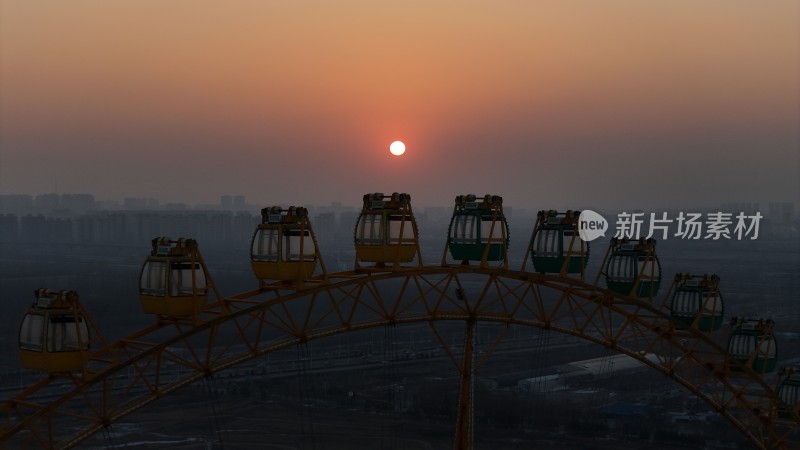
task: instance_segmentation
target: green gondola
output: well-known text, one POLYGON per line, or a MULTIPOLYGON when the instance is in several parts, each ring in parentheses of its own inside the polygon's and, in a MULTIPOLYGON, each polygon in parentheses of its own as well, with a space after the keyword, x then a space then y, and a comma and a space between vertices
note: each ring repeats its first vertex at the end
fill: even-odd
POLYGON ((718 330, 722 325, 724 317, 724 304, 722 296, 718 289, 719 277, 714 275, 693 276, 689 274, 676 274, 674 288, 670 306, 672 317, 687 327, 695 326, 700 330, 705 332, 718 330))
POLYGON ((655 251, 656 240, 652 239, 640 239, 637 244, 630 243, 625 239, 612 238, 610 246, 611 253, 605 268, 605 274, 608 289, 624 295, 631 295, 641 298, 652 298, 656 296, 660 288, 661 278, 661 267, 655 251))
POLYGON ((778 409, 779 418, 796 420, 800 419, 800 374, 795 373, 793 368, 782 368, 781 380, 778 386, 777 393, 783 404, 778 409))
POLYGON ((479 198, 474 195, 461 195, 455 198, 455 207, 448 231, 447 246, 453 260, 465 262, 472 261, 505 261, 509 240, 509 232, 508 225, 502 210, 502 197, 489 195, 479 198))
POLYGON ((589 242, 585 242, 580 238, 577 226, 580 211, 568 211, 562 214, 550 209, 550 211, 539 211, 531 242, 530 250, 532 263, 536 271, 542 273, 559 273, 563 272, 572 274, 582 273, 586 266, 589 256, 589 242))
MULTIPOLYGON (((774 322, 770 320, 742 320, 734 318, 733 322, 735 327, 728 340, 727 350, 732 358, 749 367, 754 371, 762 374, 771 372, 775 369, 777 362, 777 344, 773 334, 774 322)), ((731 366, 731 370, 742 370, 739 366, 735 364, 731 366)))

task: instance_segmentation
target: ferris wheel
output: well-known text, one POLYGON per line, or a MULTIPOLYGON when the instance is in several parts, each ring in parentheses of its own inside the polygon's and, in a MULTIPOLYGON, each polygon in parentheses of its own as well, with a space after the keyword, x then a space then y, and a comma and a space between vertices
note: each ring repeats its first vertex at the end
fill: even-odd
POLYGON ((765 375, 777 369, 777 346, 772 319, 734 317, 727 321, 717 275, 678 273, 662 297, 662 271, 654 240, 611 239, 594 282, 586 282, 589 245, 577 236, 579 211, 539 211, 520 270, 508 268, 509 230, 500 195, 457 195, 440 265, 423 265, 417 224, 408 193, 366 193, 354 230, 355 265, 351 271, 327 272, 306 208, 264 207, 250 245, 250 263, 257 282, 254 288, 225 298, 219 293, 195 239, 156 237, 140 271, 139 297, 143 311, 156 317, 153 324, 114 342, 106 340, 75 292, 39 289, 21 322, 18 344, 22 367, 43 372, 46 376, 0 404, 6 420, 0 426, 0 443, 3 447, 70 448, 157 399, 228 369, 286 348, 372 328, 427 325, 457 372, 458 386, 453 449, 474 448, 474 401, 476 374, 507 331, 501 331, 485 352, 475 350, 479 322, 555 331, 601 345, 659 371, 706 402, 758 448, 798 448, 800 381, 791 369, 783 368, 772 385, 765 375), (439 332, 442 324, 462 324, 463 334, 457 347, 439 332))

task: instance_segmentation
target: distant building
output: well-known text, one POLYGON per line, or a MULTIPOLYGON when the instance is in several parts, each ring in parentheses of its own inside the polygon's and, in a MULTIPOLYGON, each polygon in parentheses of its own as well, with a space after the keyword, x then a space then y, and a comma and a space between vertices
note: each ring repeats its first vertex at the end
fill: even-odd
POLYGON ((73 213, 83 213, 95 209, 95 200, 93 195, 89 194, 62 194, 60 200, 60 207, 68 210, 73 213))
POLYGON ((40 210, 51 210, 59 208, 60 204, 60 195, 52 193, 50 194, 44 194, 36 196, 34 202, 34 206, 40 210))
POLYGON ((424 215, 432 222, 449 222, 452 214, 452 208, 438 206, 436 207, 425 207, 423 210, 424 215))
POLYGON ((233 199, 231 195, 222 195, 220 198, 220 205, 221 209, 226 210, 231 210, 233 206, 233 199))
POLYGON ((241 195, 230 195, 226 194, 221 196, 219 206, 221 210, 226 211, 242 211, 246 209, 245 196, 241 195))
POLYGON ((164 205, 164 209, 167 210, 173 210, 171 211, 180 210, 185 210, 189 209, 188 205, 184 203, 168 203, 164 205))
POLYGON ((343 211, 339 216, 339 226, 338 228, 344 231, 344 235, 352 236, 353 231, 355 228, 360 213, 353 210, 350 211, 343 211))
POLYGON ((42 215, 29 215, 23 216, 20 221, 20 239, 24 242, 46 242, 50 240, 47 219, 42 215))
POLYGON ((331 211, 330 211, 315 215, 312 220, 312 226, 319 241, 320 241, 320 245, 333 244, 336 233, 336 215, 331 211))
POLYGON ((354 212, 355 208, 348 206, 343 206, 340 201, 333 201, 330 205, 326 206, 319 206, 316 210, 317 212, 322 213, 330 211, 337 215, 339 215, 345 212, 354 212))
POLYGON ((109 199, 100 200, 96 201, 96 210, 100 210, 100 211, 104 210, 111 211, 121 209, 121 205, 118 200, 109 199))
POLYGON ((17 241, 19 233, 19 221, 17 216, 13 214, 2 214, 0 217, 0 242, 13 242, 17 241))
POLYGON ((236 210, 241 210, 245 209, 246 206, 245 201, 245 196, 241 195, 235 195, 237 196, 233 196, 232 203, 233 208, 236 210))
POLYGON ((0 195, 0 214, 22 214, 29 213, 33 208, 33 197, 29 195, 0 195))
POLYGON ((156 199, 148 198, 130 198, 124 198, 123 205, 125 210, 141 210, 154 209, 158 207, 158 202, 156 199))
POLYGON ((790 202, 769 202, 768 218, 781 225, 787 225, 791 223, 794 218, 794 204, 790 202))
POLYGON ((730 202, 722 205, 720 210, 723 212, 731 213, 735 215, 741 212, 747 215, 752 215, 759 211, 759 204, 751 202, 730 202))

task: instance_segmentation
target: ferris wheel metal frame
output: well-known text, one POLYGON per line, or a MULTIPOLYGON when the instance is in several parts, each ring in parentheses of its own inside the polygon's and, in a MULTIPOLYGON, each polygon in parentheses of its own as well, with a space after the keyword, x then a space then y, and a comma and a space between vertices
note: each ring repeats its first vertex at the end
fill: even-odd
POLYGON ((388 325, 428 323, 461 377, 454 445, 456 449, 471 449, 473 444, 471 383, 474 375, 506 332, 500 331, 488 351, 476 359, 471 342, 477 322, 491 322, 514 326, 538 327, 582 338, 629 356, 665 374, 708 403, 758 448, 794 448, 799 425, 797 419, 781 419, 776 412, 782 402, 759 374, 733 358, 708 333, 683 326, 652 301, 626 296, 569 277, 464 265, 406 267, 387 271, 359 270, 328 274, 326 282, 306 283, 298 291, 277 283, 212 303, 192 320, 162 320, 89 355, 86 373, 51 374, 0 405, 7 418, 0 435, 0 443, 43 448, 69 448, 134 411, 178 389, 233 366, 283 348, 334 335, 388 325), (464 346, 460 354, 438 333, 438 322, 462 321, 465 325, 464 346), (68 380, 71 390, 50 401, 39 399, 54 382, 68 380), (171 369, 180 366, 179 377, 171 369))
MULTIPOLYGON (((574 233, 559 274, 536 273, 525 269, 537 231, 545 216, 540 214, 520 270, 508 270, 508 234, 502 212, 502 197, 486 195, 482 200, 472 195, 456 197, 455 217, 461 206, 472 224, 489 219, 492 224, 464 248, 464 239, 450 228, 441 266, 423 266, 416 224, 407 194, 365 194, 363 211, 355 230, 356 257, 354 270, 332 273, 326 271, 304 208, 271 208, 262 210, 262 220, 252 241, 251 263, 259 282, 255 289, 222 299, 193 240, 157 238, 143 269, 152 261, 167 270, 168 265, 193 268, 180 297, 153 297, 164 286, 143 283, 140 298, 145 311, 157 315, 156 323, 109 344, 96 328, 92 334, 99 346, 73 355, 82 363, 80 371, 56 371, 0 404, 0 412, 8 419, 0 425, 0 446, 71 448, 98 431, 171 392, 252 359, 318 339, 377 327, 427 323, 460 377, 453 449, 473 449, 473 403, 475 375, 512 326, 534 327, 574 336, 626 355, 666 375, 703 400, 741 432, 757 449, 800 448, 800 418, 753 368, 763 343, 773 345, 772 339, 756 338, 757 346, 748 359, 730 353, 715 340, 735 332, 736 319, 718 332, 697 326, 702 310, 692 325, 674 318, 667 304, 669 294, 659 303, 653 295, 661 279, 653 244, 648 241, 628 252, 645 269, 625 285, 626 295, 596 286, 607 260, 617 240, 612 240, 594 284, 584 282, 584 246, 580 244, 580 269, 575 277, 568 276, 574 233), (480 322, 501 325, 486 351, 476 352, 476 328, 480 322), (463 345, 449 344, 438 326, 454 322, 464 323, 463 345), (458 248, 460 263, 447 261, 447 249, 458 248), (319 261, 321 273, 312 277, 315 262, 319 261), (313 243, 313 252, 303 247, 304 241, 313 243), (285 278, 271 283, 264 278, 285 278)), ((546 215, 561 225, 576 219, 569 213, 562 219, 553 210, 546 215)))

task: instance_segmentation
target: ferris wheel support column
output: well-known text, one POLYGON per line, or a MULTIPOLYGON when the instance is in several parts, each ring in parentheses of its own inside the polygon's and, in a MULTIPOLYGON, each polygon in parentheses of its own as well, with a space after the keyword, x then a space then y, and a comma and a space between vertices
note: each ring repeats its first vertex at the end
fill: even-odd
POLYGON ((467 321, 466 326, 463 358, 460 370, 461 377, 460 382, 458 410, 454 443, 454 450, 472 450, 473 446, 474 402, 474 380, 473 376, 475 367, 474 360, 474 341, 475 337, 474 333, 477 321, 473 315, 467 321))

